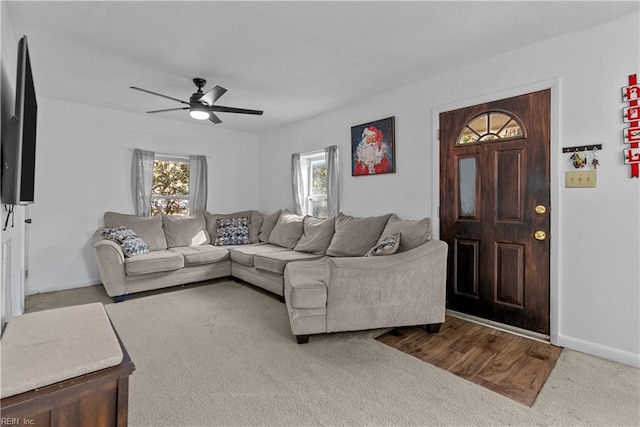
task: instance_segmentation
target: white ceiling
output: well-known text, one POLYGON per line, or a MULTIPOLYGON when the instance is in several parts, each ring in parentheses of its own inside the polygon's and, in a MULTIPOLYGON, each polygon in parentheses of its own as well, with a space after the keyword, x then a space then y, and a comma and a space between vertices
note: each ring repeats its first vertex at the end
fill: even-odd
POLYGON ((178 107, 182 104, 129 89, 133 85, 185 100, 194 92, 192 77, 204 77, 208 82, 206 89, 218 84, 229 90, 216 104, 265 111, 263 117, 221 113, 222 125, 194 121, 183 111, 155 114, 171 119, 241 131, 258 132, 317 115, 346 104, 544 40, 585 29, 638 10, 639 2, 544 1, 532 2, 461 1, 351 2, 300 1, 294 2, 197 1, 125 1, 47 2, 7 1, 9 18, 16 36, 28 35, 36 92, 40 96, 142 114, 149 110, 178 107))

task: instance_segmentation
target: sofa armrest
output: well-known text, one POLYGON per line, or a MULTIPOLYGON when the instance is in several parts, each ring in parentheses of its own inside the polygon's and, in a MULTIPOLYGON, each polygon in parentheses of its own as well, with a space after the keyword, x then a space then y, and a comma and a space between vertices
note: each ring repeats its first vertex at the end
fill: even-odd
POLYGON ((97 231, 93 239, 93 246, 95 249, 96 259, 101 280, 108 295, 112 297, 126 294, 125 256, 122 250, 118 244, 110 240, 106 239, 97 231))
POLYGON ((120 263, 124 263, 125 259, 124 254, 120 246, 116 243, 110 240, 104 240, 94 242, 93 245, 96 250, 101 249, 108 251, 112 250, 115 252, 115 256, 118 258, 120 263))
POLYGON ((327 267, 324 280, 327 287, 327 332, 437 323, 444 323, 446 300, 446 270, 448 246, 444 241, 432 240, 422 245, 406 252, 386 256, 331 258, 327 261, 327 267))

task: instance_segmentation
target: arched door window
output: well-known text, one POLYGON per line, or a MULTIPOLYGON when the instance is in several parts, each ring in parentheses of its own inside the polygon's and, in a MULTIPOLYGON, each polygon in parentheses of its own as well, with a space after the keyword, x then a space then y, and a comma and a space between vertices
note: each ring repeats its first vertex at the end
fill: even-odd
POLYGON ((526 137, 524 128, 516 117, 505 111, 487 111, 471 119, 463 129, 456 143, 457 145, 461 145, 485 142, 490 141, 521 138, 526 137))

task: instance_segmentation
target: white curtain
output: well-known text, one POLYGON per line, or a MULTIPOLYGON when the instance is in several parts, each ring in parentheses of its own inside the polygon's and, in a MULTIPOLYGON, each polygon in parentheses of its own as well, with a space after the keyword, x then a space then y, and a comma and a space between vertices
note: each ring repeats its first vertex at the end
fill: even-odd
POLYGON ((151 208, 151 198, 154 161, 155 153, 151 151, 147 151, 138 149, 134 149, 132 169, 132 190, 134 206, 136 215, 143 216, 149 216, 151 208))
POLYGON ((302 174, 300 157, 300 153, 293 153, 291 157, 291 166, 292 188, 293 203, 294 207, 295 214, 300 215, 304 214, 303 206, 304 196, 304 187, 302 174))
POLYGON ((325 161, 327 172, 327 200, 328 216, 337 215, 340 209, 340 174, 338 150, 338 146, 334 145, 325 148, 325 161))
POLYGON ((191 214, 199 211, 205 211, 207 202, 207 184, 208 178, 206 156, 202 155, 189 155, 189 162, 190 171, 189 176, 189 208, 191 214))

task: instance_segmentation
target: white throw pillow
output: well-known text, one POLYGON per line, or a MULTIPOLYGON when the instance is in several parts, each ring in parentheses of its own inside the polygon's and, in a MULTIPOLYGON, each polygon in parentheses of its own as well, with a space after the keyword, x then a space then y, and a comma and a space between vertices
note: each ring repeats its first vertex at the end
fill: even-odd
POLYGON ((390 255, 396 253, 400 245, 400 233, 396 233, 389 236, 385 238, 379 242, 365 254, 365 257, 379 256, 386 255, 390 255))

